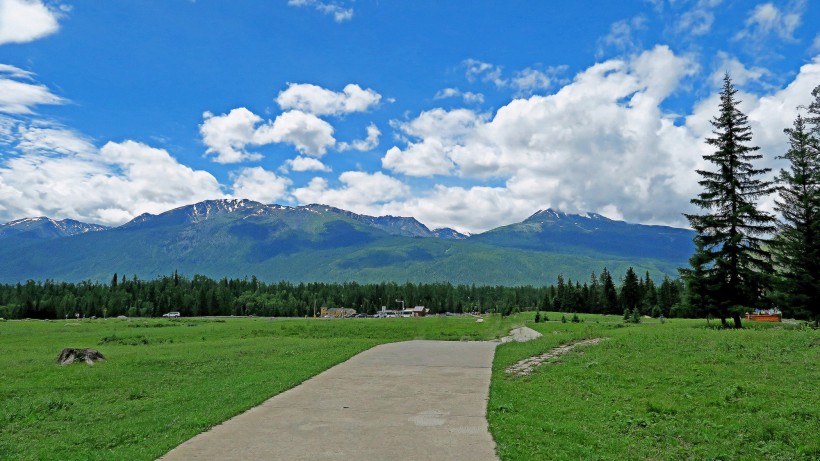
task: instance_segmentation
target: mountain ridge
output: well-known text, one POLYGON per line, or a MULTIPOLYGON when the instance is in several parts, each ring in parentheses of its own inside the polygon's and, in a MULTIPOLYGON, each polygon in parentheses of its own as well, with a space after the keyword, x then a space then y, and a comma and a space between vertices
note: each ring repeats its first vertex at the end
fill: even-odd
POLYGON ((255 275, 264 280, 381 282, 434 281, 504 285, 552 283, 559 273, 577 280, 607 266, 613 274, 623 273, 629 266, 661 276, 674 275, 692 253, 692 231, 664 226, 649 226, 616 221, 597 214, 574 215, 552 210, 540 210, 523 221, 469 236, 450 229, 430 229, 413 217, 367 216, 324 205, 315 204, 293 207, 235 199, 203 201, 156 214, 143 214, 120 226, 56 238, 24 239, 0 235, 0 258, 7 263, 0 268, 0 282, 18 282, 26 279, 105 280, 114 272, 127 272, 149 277, 174 272, 209 275, 214 277, 255 275))

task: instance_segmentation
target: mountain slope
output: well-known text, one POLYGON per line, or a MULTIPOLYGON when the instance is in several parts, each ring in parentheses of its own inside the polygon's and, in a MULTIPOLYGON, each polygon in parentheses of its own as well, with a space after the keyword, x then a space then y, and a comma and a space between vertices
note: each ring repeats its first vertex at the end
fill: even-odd
POLYGON ((674 275, 677 267, 684 265, 691 251, 691 231, 655 226, 643 226, 614 221, 598 216, 584 217, 553 212, 539 212, 525 221, 466 238, 452 230, 432 231, 413 218, 369 217, 322 205, 291 207, 264 204, 246 200, 213 200, 185 206, 157 215, 143 215, 118 228, 39 241, 0 240, 0 283, 49 278, 74 281, 86 279, 108 280, 114 272, 150 277, 177 271, 219 278, 255 275, 263 280, 380 282, 393 281, 473 283, 494 285, 551 284, 560 272, 574 280, 586 280, 591 272, 607 267, 617 276, 631 266, 641 272, 674 275))

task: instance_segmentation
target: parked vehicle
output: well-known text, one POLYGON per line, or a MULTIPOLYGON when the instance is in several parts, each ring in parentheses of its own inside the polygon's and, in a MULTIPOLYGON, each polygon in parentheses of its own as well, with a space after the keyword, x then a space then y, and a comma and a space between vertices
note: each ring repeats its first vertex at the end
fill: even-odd
POLYGON ((168 318, 177 318, 181 317, 181 316, 180 312, 179 312, 173 311, 175 312, 170 312, 163 314, 163 317, 168 318))

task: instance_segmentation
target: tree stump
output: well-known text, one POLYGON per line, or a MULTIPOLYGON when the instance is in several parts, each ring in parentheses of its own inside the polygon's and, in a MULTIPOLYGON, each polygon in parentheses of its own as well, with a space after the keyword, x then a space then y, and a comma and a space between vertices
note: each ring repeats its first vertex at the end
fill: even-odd
POLYGON ((84 361, 89 365, 93 365, 96 361, 106 359, 101 353, 94 349, 86 348, 64 348, 57 359, 57 363, 64 366, 75 362, 76 361, 84 361))

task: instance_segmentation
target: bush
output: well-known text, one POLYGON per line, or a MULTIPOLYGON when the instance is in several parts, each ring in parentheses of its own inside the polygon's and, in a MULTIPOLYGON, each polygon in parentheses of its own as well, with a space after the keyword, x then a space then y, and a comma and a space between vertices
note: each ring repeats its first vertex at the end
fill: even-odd
POLYGON ((561 318, 561 322, 563 323, 567 323, 567 321, 566 316, 562 314, 561 318))
POLYGON ((537 311, 535 315, 534 322, 535 323, 541 323, 541 316, 540 312, 537 311))
POLYGON ((572 323, 580 323, 580 319, 577 314, 578 313, 573 313, 573 315, 572 320, 571 318, 572 323))

